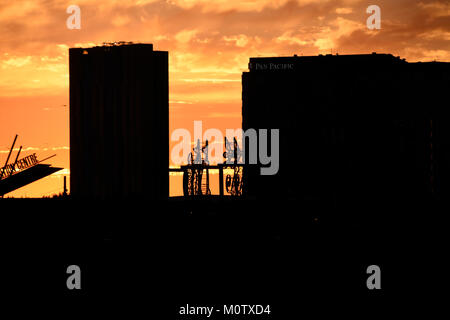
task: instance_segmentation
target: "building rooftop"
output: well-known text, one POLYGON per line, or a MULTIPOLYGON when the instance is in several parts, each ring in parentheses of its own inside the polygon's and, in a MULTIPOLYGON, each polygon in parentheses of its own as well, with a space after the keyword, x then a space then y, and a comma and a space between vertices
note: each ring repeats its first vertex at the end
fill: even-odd
POLYGON ((291 71, 309 67, 346 66, 378 66, 384 66, 388 67, 394 65, 400 66, 413 64, 418 65, 425 65, 436 64, 450 66, 450 63, 444 62, 418 62, 410 63, 400 57, 389 54, 372 52, 371 54, 351 54, 347 55, 331 54, 312 56, 304 56, 298 55, 279 57, 250 57, 248 67, 251 72, 258 71, 291 71))
MULTIPOLYGON (((108 51, 112 49, 131 48, 144 48, 149 49, 153 51, 153 44, 145 43, 137 43, 122 41, 117 41, 115 42, 105 42, 101 45, 98 45, 90 47, 80 47, 70 48, 69 50, 72 52, 82 51, 84 53, 93 50, 97 51, 98 50, 103 50, 108 51)), ((161 51, 156 51, 159 52, 161 51)))
POLYGON ((392 64, 407 64, 406 60, 399 57, 396 57, 391 54, 379 54, 375 52, 371 54, 361 54, 341 55, 337 54, 333 55, 331 54, 312 56, 299 56, 299 55, 280 57, 250 57, 249 70, 252 71, 269 71, 292 70, 296 69, 296 67, 317 65, 324 66, 331 64, 336 65, 359 64, 365 64, 370 63, 391 65, 392 64))

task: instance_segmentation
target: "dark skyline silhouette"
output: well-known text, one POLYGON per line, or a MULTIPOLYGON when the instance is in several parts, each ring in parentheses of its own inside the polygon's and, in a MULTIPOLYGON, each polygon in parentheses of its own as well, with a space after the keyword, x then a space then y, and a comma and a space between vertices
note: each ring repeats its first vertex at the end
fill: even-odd
MULTIPOLYGON (((446 92, 449 82, 449 63, 410 63, 388 54, 250 58, 249 70, 242 75, 243 129, 280 129, 280 171, 274 176, 259 176, 260 165, 244 166, 243 195, 234 197, 168 197, 168 52, 155 50, 147 43, 70 49, 71 196, 61 199, 2 199, 0 205, 12 213, 18 205, 30 208, 23 222, 14 217, 11 229, 27 260, 19 270, 25 274, 33 261, 45 261, 38 267, 42 275, 32 289, 43 287, 54 295, 81 301, 102 297, 111 305, 111 299, 156 294, 158 298, 145 301, 174 319, 174 307, 192 300, 215 303, 240 303, 249 297, 257 303, 270 303, 276 312, 272 319, 283 319, 298 313, 299 300, 316 311, 326 304, 328 295, 354 303, 386 307, 386 299, 404 294, 415 295, 415 290, 432 287, 423 281, 424 274, 434 279, 436 255, 442 255, 440 233, 423 236, 429 224, 436 231, 440 224, 439 215, 447 209, 448 187, 448 117, 445 110, 446 92), (69 292, 65 286, 65 268, 73 263, 81 267, 84 281, 80 292, 69 292), (366 267, 373 264, 381 266, 383 292, 368 292, 366 267)), ((18 290, 27 288, 27 281, 16 277, 18 290)))

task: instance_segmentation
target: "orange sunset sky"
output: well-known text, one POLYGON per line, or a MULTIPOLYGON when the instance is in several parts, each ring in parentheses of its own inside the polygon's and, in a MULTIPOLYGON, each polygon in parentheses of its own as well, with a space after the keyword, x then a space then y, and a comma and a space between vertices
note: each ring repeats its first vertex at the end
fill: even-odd
POLYGON ((68 47, 91 46, 104 42, 125 41, 153 43, 155 50, 169 51, 170 77, 170 129, 185 128, 192 130, 194 120, 203 120, 203 128, 241 128, 241 73, 247 70, 249 56, 269 56, 312 55, 331 53, 347 54, 376 52, 393 54, 411 61, 450 61, 450 1, 386 0, 213 0, 101 0, 97 1, 79 0, 0 0, 0 166, 3 166, 15 134, 19 135, 16 147, 23 146, 22 157, 36 152, 39 159, 58 154, 49 162, 66 169, 7 195, 18 197, 39 197, 62 191, 62 175, 70 176, 68 47), (66 8, 73 4, 81 7, 81 30, 68 30, 66 8), (378 5, 381 9, 381 30, 370 30, 365 26, 369 15, 365 9, 370 5, 378 5))

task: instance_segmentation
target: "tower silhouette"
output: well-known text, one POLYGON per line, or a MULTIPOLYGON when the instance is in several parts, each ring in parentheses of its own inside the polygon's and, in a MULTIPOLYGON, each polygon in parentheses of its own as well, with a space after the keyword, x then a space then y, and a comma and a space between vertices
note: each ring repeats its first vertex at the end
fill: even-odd
POLYGON ((144 196, 150 199, 164 199, 168 197, 168 111, 168 51, 154 51, 152 44, 113 43, 91 48, 70 48, 70 135, 71 195, 75 198, 95 198, 104 199, 137 197, 144 196))

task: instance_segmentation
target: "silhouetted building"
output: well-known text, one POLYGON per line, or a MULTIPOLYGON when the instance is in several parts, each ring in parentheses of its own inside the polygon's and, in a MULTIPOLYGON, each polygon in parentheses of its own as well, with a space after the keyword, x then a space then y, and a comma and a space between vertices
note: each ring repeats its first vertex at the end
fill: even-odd
POLYGON ((257 168, 247 170, 247 195, 261 199, 299 199, 315 208, 337 208, 363 210, 368 207, 385 208, 387 204, 401 207, 405 203, 421 202, 449 195, 450 185, 450 122, 445 113, 448 90, 450 86, 450 64, 433 62, 427 63, 410 63, 389 54, 349 55, 301 56, 269 58, 250 58, 249 71, 242 74, 243 128, 280 128, 280 168, 278 174, 273 176, 261 176, 257 168))
POLYGON ((154 51, 152 44, 115 43, 91 48, 70 48, 70 136, 71 196, 78 198, 127 198, 137 196, 144 196, 150 199, 164 199, 168 197, 168 165, 169 161, 168 104, 168 51, 154 51))

